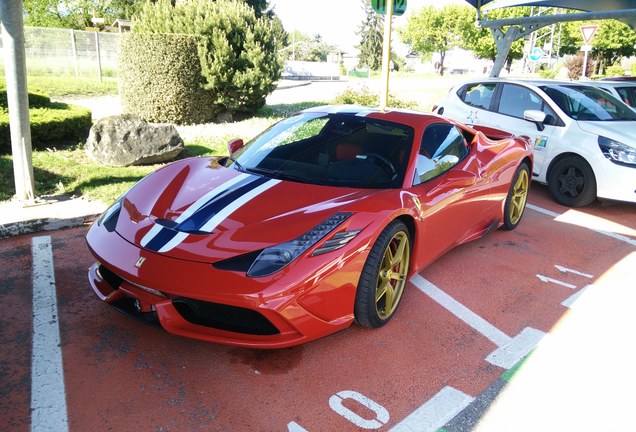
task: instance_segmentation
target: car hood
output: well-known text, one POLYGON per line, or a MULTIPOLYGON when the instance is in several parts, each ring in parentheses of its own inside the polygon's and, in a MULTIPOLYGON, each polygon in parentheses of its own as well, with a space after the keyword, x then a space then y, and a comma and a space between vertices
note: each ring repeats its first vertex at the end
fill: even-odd
POLYGON ((296 238, 337 212, 349 210, 352 204, 372 194, 372 190, 327 187, 273 179, 220 166, 217 159, 193 158, 171 164, 159 170, 140 181, 123 198, 115 229, 126 240, 142 248, 180 259, 204 262, 215 262, 242 254, 255 251, 296 238))
POLYGON ((632 121, 578 121, 579 127, 584 131, 594 134, 606 137, 630 146, 636 148, 636 142, 634 138, 636 135, 636 122, 632 121))

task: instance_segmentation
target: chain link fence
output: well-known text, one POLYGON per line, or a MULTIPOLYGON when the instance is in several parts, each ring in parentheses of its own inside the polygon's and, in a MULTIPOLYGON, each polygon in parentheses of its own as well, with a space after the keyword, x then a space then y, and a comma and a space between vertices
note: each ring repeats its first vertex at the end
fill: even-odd
MULTIPOLYGON (((117 77, 117 48, 120 33, 96 32, 67 29, 28 27, 24 27, 24 33, 27 71, 31 75, 46 75, 86 77, 93 77, 101 81, 103 77, 117 77)), ((4 55, 0 60, 3 70, 4 68, 4 55)))

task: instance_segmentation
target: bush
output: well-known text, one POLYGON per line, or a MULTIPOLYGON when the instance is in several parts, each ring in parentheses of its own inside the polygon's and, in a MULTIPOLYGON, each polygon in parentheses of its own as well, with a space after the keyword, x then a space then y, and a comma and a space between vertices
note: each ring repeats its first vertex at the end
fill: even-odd
MULTIPOLYGON (((271 19, 266 16, 257 18, 253 10, 246 2, 237 0, 218 0, 213 2, 206 0, 193 0, 186 2, 179 2, 173 7, 169 0, 160 0, 154 3, 147 2, 134 19, 133 32, 138 33, 166 33, 199 35, 198 51, 201 73, 205 81, 203 87, 213 94, 213 110, 219 111, 252 113, 264 105, 266 96, 275 89, 275 82, 278 78, 282 69, 282 64, 277 55, 277 40, 275 36, 277 29, 271 19)), ((159 58, 156 54, 152 57, 154 62, 159 58)))
POLYGON ((555 69, 549 68, 543 68, 539 69, 538 73, 541 78, 548 79, 553 79, 557 76, 557 72, 555 69))
POLYGON ((120 96, 124 112, 134 114, 150 122, 167 122, 181 124, 193 124, 210 122, 214 119, 220 108, 214 105, 214 96, 212 92, 203 88, 206 82, 202 75, 198 53, 199 37, 188 35, 154 34, 141 34, 127 33, 122 35, 119 56, 119 77, 121 85, 120 96))
MULTIPOLYGON (((349 104, 373 107, 375 106, 379 106, 380 100, 380 95, 371 91, 365 86, 358 90, 349 88, 333 100, 333 104, 349 104)), ((418 103, 411 101, 403 101, 389 94, 387 104, 389 107, 400 108, 415 109, 419 108, 418 103)))
MULTIPOLYGON (((568 77, 572 80, 576 80, 580 79, 583 73, 583 67, 584 55, 580 53, 575 56, 568 57, 565 61, 565 65, 568 69, 568 77)), ((594 62, 588 56, 588 60, 586 70, 586 77, 589 77, 593 73, 594 67, 594 62)))
POLYGON ((619 62, 611 66, 609 66, 606 70, 606 76, 609 77, 620 77, 624 76, 625 69, 624 71, 624 69, 619 62))
MULTIPOLYGON (((41 149, 62 144, 74 144, 85 141, 92 125, 91 114, 90 110, 78 106, 61 103, 50 103, 46 106, 30 108, 29 113, 31 128, 31 142, 34 149, 41 149)), ((4 107, 0 107, 0 154, 11 153, 11 142, 8 110, 4 107)))
MULTIPOLYGON (((51 103, 50 97, 44 94, 36 92, 28 92, 28 102, 30 108, 35 107, 42 107, 46 106, 51 103)), ((8 102, 7 97, 6 88, 3 84, 0 88, 0 107, 7 108, 8 106, 8 102)))

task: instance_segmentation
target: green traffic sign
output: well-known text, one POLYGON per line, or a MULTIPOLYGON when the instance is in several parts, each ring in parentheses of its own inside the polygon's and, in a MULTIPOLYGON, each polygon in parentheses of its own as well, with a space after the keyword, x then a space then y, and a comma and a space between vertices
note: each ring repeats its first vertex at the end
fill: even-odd
MULTIPOLYGON (((399 16, 403 15, 406 9, 407 5, 407 0, 393 0, 393 16, 399 16)), ((371 0, 372 6, 376 13, 381 14, 386 14, 387 4, 387 0, 371 0)))

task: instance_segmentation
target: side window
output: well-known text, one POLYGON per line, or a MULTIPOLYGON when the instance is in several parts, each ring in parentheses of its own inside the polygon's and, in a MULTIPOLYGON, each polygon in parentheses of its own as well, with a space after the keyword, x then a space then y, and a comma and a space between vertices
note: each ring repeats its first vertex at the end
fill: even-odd
POLYGON ((633 108, 636 107, 636 87, 627 87, 623 88, 618 88, 616 89, 623 101, 628 105, 633 108))
POLYGON ((509 84, 505 84, 502 89, 499 104, 498 112, 502 114, 513 116, 519 118, 523 118, 523 114, 525 110, 536 110, 545 112, 548 115, 556 116, 556 114, 546 105, 541 97, 529 89, 518 85, 509 84))
POLYGON ((478 83, 476 84, 470 84, 466 86, 460 97, 465 103, 471 106, 489 110, 492 97, 496 84, 494 83, 478 83))
POLYGON ((413 184, 417 185, 436 177, 453 167, 469 153, 468 146, 463 135, 455 125, 444 123, 437 123, 430 125, 425 129, 417 158, 415 178, 413 184))

